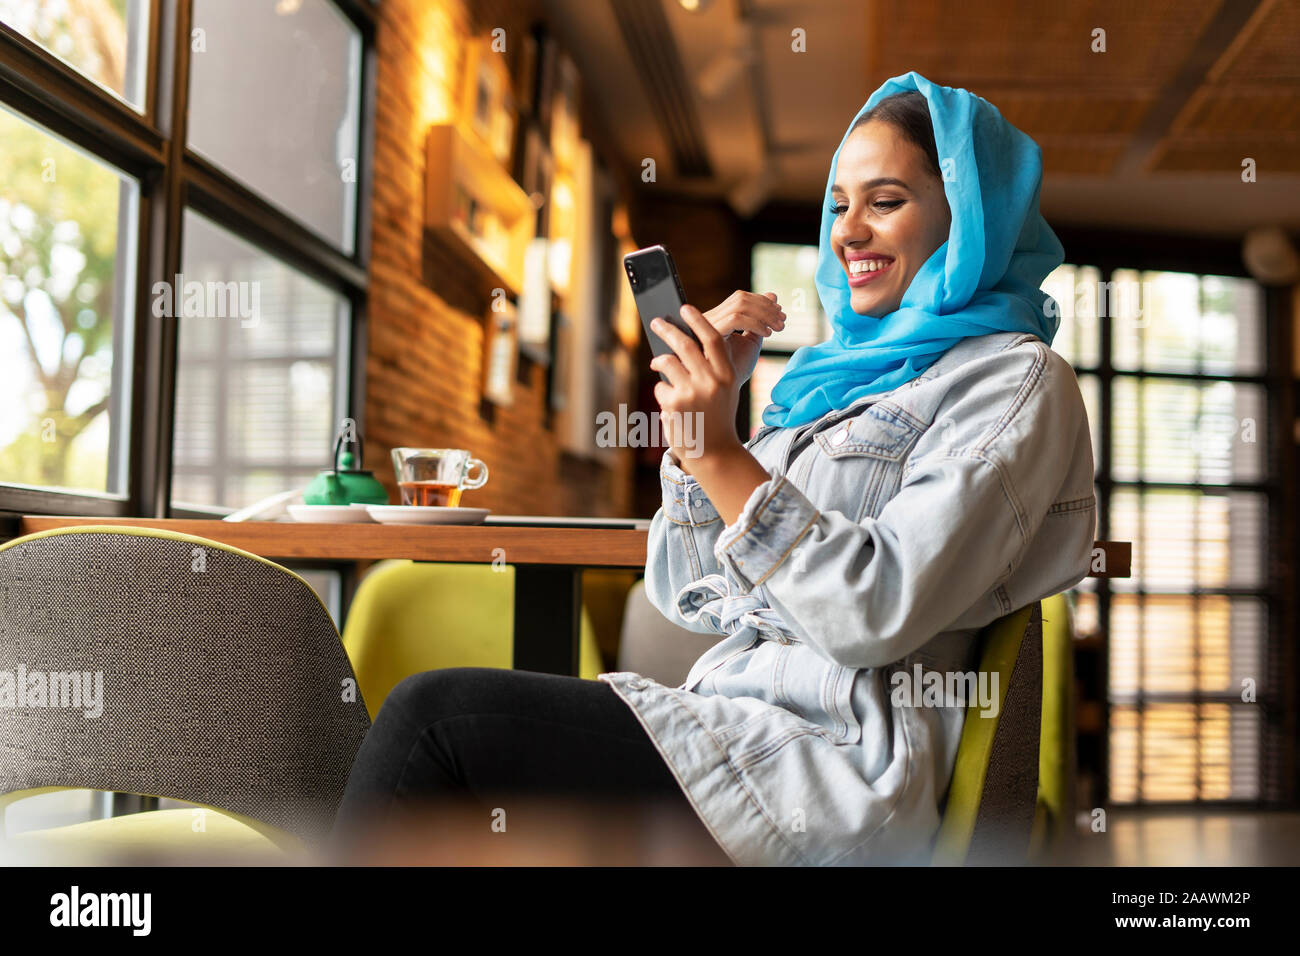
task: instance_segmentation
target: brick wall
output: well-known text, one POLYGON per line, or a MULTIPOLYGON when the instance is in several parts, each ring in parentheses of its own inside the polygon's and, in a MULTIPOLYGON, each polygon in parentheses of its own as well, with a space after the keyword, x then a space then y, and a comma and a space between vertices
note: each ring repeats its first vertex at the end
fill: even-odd
MULTIPOLYGON (((460 282, 456 265, 440 261, 423 237, 424 147, 428 126, 452 119, 460 101, 465 39, 487 24, 474 24, 472 6, 458 0, 386 0, 379 7, 372 239, 365 418, 366 464, 396 494, 388 451, 397 445, 465 447, 487 462, 493 474, 486 488, 465 494, 464 504, 493 508, 496 513, 634 515, 632 454, 622 451, 613 469, 562 455, 547 424, 545 368, 525 368, 526 382, 516 382, 513 407, 484 409, 480 399, 484 320, 490 304, 484 293, 460 282)), ((523 36, 530 4, 504 4, 491 26, 503 25, 511 36, 523 36)))

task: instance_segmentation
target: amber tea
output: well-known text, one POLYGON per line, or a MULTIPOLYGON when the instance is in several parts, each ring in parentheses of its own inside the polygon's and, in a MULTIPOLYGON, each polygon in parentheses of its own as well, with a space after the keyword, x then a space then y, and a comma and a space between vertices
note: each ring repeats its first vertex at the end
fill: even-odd
POLYGON ((409 482, 399 482, 402 504, 412 506, 458 507, 462 490, 459 486, 432 481, 411 481, 409 482))

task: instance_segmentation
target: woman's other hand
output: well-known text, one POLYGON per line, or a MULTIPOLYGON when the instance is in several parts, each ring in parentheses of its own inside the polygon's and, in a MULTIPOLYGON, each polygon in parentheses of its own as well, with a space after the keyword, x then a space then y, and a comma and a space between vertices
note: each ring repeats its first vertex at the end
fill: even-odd
POLYGON ((703 313, 704 317, 723 338, 732 360, 739 385, 747 381, 753 373, 761 347, 761 339, 785 328, 786 316, 778 303, 776 292, 759 294, 738 289, 719 305, 703 313))

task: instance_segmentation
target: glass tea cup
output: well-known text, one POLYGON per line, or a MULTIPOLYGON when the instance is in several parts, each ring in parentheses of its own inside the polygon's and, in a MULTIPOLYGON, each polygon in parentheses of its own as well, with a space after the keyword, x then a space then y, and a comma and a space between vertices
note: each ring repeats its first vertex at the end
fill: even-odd
POLYGON ((471 456, 466 449, 393 448, 392 461, 403 505, 450 507, 459 506, 462 491, 482 487, 488 480, 488 467, 484 462, 471 456), (478 473, 472 478, 468 476, 476 468, 478 473))

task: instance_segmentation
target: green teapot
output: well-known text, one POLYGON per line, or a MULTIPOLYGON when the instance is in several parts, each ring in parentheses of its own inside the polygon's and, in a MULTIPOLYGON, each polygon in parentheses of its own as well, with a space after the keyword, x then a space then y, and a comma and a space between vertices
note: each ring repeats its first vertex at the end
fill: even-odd
POLYGON ((340 434, 334 448, 333 469, 320 472, 307 486, 303 494, 304 504, 312 505, 389 504, 388 492, 370 471, 353 468, 358 460, 364 461, 363 445, 359 435, 355 441, 360 455, 355 459, 351 452, 341 451, 345 442, 345 435, 340 434))

